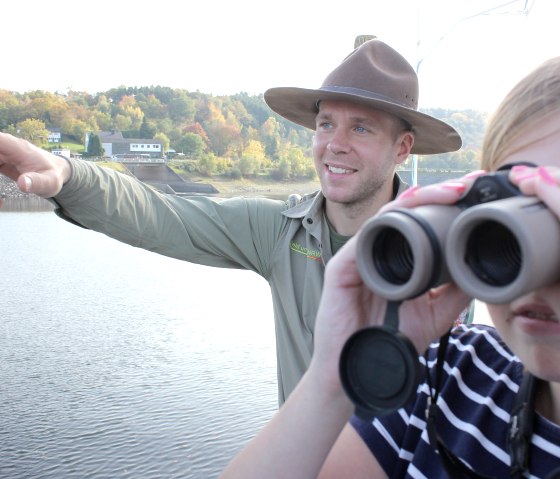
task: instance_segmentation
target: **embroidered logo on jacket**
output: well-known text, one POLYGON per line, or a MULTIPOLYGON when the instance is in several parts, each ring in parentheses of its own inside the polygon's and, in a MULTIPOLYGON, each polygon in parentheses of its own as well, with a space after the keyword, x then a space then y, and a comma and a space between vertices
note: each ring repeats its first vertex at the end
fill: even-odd
POLYGON ((320 261, 321 259, 321 252, 317 250, 312 250, 295 242, 290 242, 290 249, 295 252, 304 255, 309 259, 320 261))

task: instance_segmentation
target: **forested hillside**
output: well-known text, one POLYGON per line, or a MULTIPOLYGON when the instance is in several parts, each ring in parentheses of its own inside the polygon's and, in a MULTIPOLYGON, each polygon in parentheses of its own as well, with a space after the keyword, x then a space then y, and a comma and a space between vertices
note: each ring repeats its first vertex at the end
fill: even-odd
MULTIPOLYGON (((63 94, 40 91, 21 93, 0 90, 0 130, 26 138, 46 148, 47 128, 62 128, 63 141, 83 145, 86 132, 115 130, 122 131, 125 137, 157 139, 163 142, 165 149, 174 149, 185 160, 180 163, 185 170, 210 176, 219 174, 235 177, 266 174, 279 179, 313 177, 314 171, 311 156, 312 131, 296 125, 278 116, 267 107, 262 96, 251 96, 245 93, 228 96, 219 96, 164 87, 122 87, 93 95, 73 91, 63 94)), ((419 166, 425 168, 470 170, 476 168, 486 117, 484 113, 472 110, 458 111, 439 109, 424 109, 423 111, 451 124, 462 134, 464 147, 458 152, 419 158, 419 166)))

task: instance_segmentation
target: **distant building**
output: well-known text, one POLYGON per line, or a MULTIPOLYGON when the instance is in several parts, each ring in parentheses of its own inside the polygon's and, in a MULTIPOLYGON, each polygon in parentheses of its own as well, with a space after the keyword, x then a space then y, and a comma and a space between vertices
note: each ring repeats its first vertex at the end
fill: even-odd
POLYGON ((71 152, 69 149, 59 148, 57 149, 55 149, 51 150, 51 153, 58 156, 62 156, 68 158, 72 157, 71 152))
MULTIPOLYGON (((121 132, 114 131, 102 131, 93 133, 99 137, 101 145, 104 150, 104 156, 118 159, 151 158, 163 158, 163 143, 157 140, 151 139, 142 139, 124 138, 121 132)), ((85 147, 87 152, 90 134, 89 131, 86 135, 85 147)))
POLYGON ((48 142, 51 143, 61 143, 61 128, 48 128, 49 133, 48 138, 48 142))

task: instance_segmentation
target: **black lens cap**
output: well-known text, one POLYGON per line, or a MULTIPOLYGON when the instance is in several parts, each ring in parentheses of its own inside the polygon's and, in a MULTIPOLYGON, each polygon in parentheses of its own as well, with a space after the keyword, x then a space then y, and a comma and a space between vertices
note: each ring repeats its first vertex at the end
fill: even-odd
POLYGON ((366 420, 393 412, 410 402, 415 396, 420 380, 420 365, 417 352, 411 341, 402 333, 386 327, 371 327, 356 332, 348 339, 342 351, 340 359, 340 373, 342 384, 347 394, 356 407, 356 415, 366 420))

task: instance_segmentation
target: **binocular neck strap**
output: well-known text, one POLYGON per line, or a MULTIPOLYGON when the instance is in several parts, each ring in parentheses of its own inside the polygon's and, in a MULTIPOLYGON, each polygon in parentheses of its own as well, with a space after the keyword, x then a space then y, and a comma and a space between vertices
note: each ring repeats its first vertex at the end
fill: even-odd
POLYGON ((385 313, 384 322, 384 327, 394 332, 397 332, 399 328, 399 308, 402 302, 403 301, 388 301, 385 313))
POLYGON ((530 443, 533 430, 533 419, 535 396, 535 392, 537 380, 530 372, 524 370, 522 382, 518 391, 510 417, 507 441, 508 449, 511 459, 511 467, 512 477, 517 478, 521 478, 528 465, 530 443))

